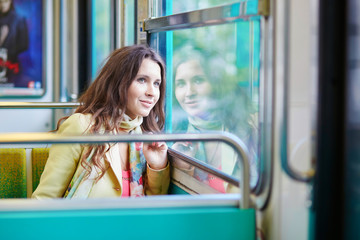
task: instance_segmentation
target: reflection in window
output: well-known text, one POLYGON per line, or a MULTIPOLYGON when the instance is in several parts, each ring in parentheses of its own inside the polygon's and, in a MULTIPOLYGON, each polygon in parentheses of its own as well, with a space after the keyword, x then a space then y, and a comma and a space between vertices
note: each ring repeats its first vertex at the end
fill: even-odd
POLYGON ((93 1, 92 11, 92 72, 92 79, 94 79, 98 70, 102 65, 104 63, 104 59, 109 55, 111 49, 110 44, 110 2, 108 1, 93 1), (100 38, 95 36, 102 36, 100 38))
MULTIPOLYGON (((182 12, 192 11, 212 7, 239 2, 243 2, 244 0, 241 1, 237 0, 199 0, 195 1, 191 0, 182 0, 180 1, 172 0, 173 8, 173 14, 179 13, 182 12)), ((257 3, 257 0, 253 1, 257 3)))
MULTIPOLYGON (((227 174, 231 173, 234 177, 239 175, 240 166, 237 153, 228 145, 220 142, 177 142, 171 146, 172 148, 177 150, 186 155, 206 163, 227 174), (226 159, 226 161, 222 160, 226 159)), ((214 175, 193 166, 180 159, 172 159, 172 165, 176 168, 195 178, 198 181, 206 185, 211 187, 211 191, 204 191, 207 193, 230 193, 239 192, 238 187, 225 180, 219 178, 214 175)), ((199 191, 199 189, 192 189, 197 185, 191 184, 186 186, 198 193, 202 192, 204 193, 203 189, 199 191)), ((176 173, 173 173, 173 177, 176 178, 176 173)))
MULTIPOLYGON (((226 131, 237 135, 247 146, 250 152, 250 183, 253 188, 256 184, 258 179, 259 133, 258 108, 259 86, 259 28, 260 24, 258 20, 248 22, 240 22, 217 26, 173 31, 173 95, 172 118, 172 132, 226 131)), ((197 159, 205 162, 229 174, 239 178, 239 169, 238 156, 230 147, 220 143, 213 142, 181 143, 177 142, 173 147, 197 159)), ((194 171, 193 176, 200 181, 209 182, 209 176, 204 175, 201 171, 194 171)), ((222 186, 217 187, 224 190, 222 186)))

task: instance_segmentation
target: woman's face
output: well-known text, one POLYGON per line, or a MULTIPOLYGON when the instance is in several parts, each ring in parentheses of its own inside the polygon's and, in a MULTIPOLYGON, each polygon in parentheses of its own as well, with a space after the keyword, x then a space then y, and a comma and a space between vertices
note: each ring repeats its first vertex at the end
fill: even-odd
POLYGON ((0 0, 0 13, 5 13, 9 11, 10 9, 11 4, 12 0, 0 0))
POLYGON ((203 118, 206 116, 211 106, 211 91, 212 93, 211 85, 206 77, 204 72, 202 68, 197 60, 189 60, 179 65, 176 71, 175 76, 175 95, 177 100, 183 109, 191 116, 203 118))
POLYGON ((137 75, 130 85, 128 92, 128 101, 127 105, 126 114, 133 119, 139 116, 145 117, 148 116, 151 110, 155 105, 159 99, 160 95, 161 75, 161 70, 159 65, 155 61, 146 58, 143 61, 137 74, 137 75))

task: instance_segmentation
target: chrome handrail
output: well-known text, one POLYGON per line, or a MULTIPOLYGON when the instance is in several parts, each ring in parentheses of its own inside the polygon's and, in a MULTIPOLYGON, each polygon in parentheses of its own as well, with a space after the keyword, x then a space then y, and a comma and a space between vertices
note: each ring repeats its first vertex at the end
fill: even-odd
POLYGON ((192 157, 186 155, 174 149, 170 148, 168 150, 169 155, 177 158, 192 165, 193 166, 219 178, 235 186, 239 187, 240 185, 240 181, 236 178, 219 170, 211 165, 192 157))
POLYGON ((81 105, 79 104, 81 103, 69 102, 0 102, 0 109, 51 109, 70 108, 75 108, 81 105))
POLYGON ((284 28, 283 61, 284 66, 283 69, 283 77, 281 80, 283 81, 282 86, 283 84, 282 92, 278 93, 281 95, 283 102, 281 106, 280 112, 282 113, 280 133, 280 152, 281 164, 282 168, 288 176, 294 180, 302 182, 310 182, 315 174, 315 169, 311 168, 305 172, 301 172, 293 169, 289 163, 288 154, 288 112, 289 90, 290 68, 289 64, 290 46, 290 4, 289 0, 286 0, 285 3, 284 15, 285 14, 284 28))
MULTIPOLYGON (((162 17, 147 19, 144 22, 144 30, 150 33, 195 27, 208 26, 221 24, 231 22, 237 21, 240 19, 244 20, 248 20, 252 18, 261 16, 265 16, 266 12, 258 8, 256 1, 245 1, 241 2, 235 3, 221 6, 198 10, 175 14, 162 17)), ((266 6, 263 3, 260 7, 266 6)))
POLYGON ((42 144, 46 143, 50 144, 57 143, 100 143, 123 142, 144 142, 163 141, 167 142, 180 141, 219 141, 227 143, 235 149, 241 156, 240 161, 242 174, 241 175, 240 192, 241 190, 240 207, 245 209, 249 208, 250 202, 249 168, 248 155, 248 151, 246 145, 235 135, 229 133, 215 132, 217 133, 179 134, 146 134, 136 135, 137 134, 128 135, 60 135, 52 133, 4 133, 0 134, 0 144, 42 144))
POLYGON ((99 209, 106 210, 123 209, 127 210, 132 209, 170 208, 184 208, 199 207, 203 208, 218 207, 239 207, 238 194, 228 194, 224 195, 214 194, 205 194, 203 195, 192 195, 191 197, 188 195, 156 195, 148 196, 145 198, 121 198, 120 202, 118 198, 90 198, 85 200, 77 200, 67 201, 64 205, 64 199, 52 199, 46 200, 44 199, 40 201, 35 199, 0 199, 0 214, 15 212, 31 211, 32 212, 47 211, 92 210, 94 209, 99 210, 99 209))

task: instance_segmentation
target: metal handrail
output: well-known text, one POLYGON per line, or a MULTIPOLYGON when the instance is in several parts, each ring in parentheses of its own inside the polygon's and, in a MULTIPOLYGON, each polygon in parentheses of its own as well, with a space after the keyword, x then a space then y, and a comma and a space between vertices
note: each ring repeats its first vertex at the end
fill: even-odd
MULTIPOLYGON (((258 9, 254 1, 245 1, 221 6, 198 10, 175 14, 162 17, 147 19, 144 22, 144 30, 150 33, 180 29, 215 25, 237 21, 240 19, 244 20, 248 20, 255 17, 264 16, 268 13, 262 9, 258 9)), ((259 7, 265 7, 266 5, 260 3, 259 7)))
POLYGON ((219 170, 211 165, 192 157, 186 155, 178 151, 171 148, 170 149, 169 147, 168 152, 170 156, 175 157, 183 161, 188 163, 197 168, 205 171, 210 174, 215 176, 235 186, 239 187, 240 185, 240 181, 236 178, 219 170))
POLYGON ((281 106, 282 109, 279 111, 283 113, 282 120, 280 131, 280 152, 281 164, 282 168, 289 177, 297 181, 304 182, 310 182, 315 174, 315 169, 312 168, 304 172, 300 172, 291 167, 289 163, 288 154, 288 113, 289 89, 290 69, 289 62, 290 48, 289 44, 290 38, 290 4, 289 0, 285 1, 285 8, 284 15, 285 13, 284 30, 284 57, 283 61, 284 67, 283 87, 283 92, 279 93, 282 95, 283 103, 281 106))
POLYGON ((81 103, 69 102, 0 102, 0 109, 51 109, 70 108, 75 108, 81 105, 79 104, 81 103))
POLYGON ((194 195, 190 197, 189 195, 156 195, 148 196, 145 198, 121 198, 121 202, 118 198, 90 198, 85 201, 79 200, 67 201, 65 205, 63 199, 58 198, 49 200, 23 199, 0 199, 0 215, 8 212, 37 211, 59 211, 101 209, 107 210, 122 209, 128 210, 133 209, 167 208, 177 208, 202 207, 200 208, 209 207, 239 207, 238 194, 225 194, 227 195, 212 194, 194 195))
POLYGON ((240 199, 240 207, 245 208, 243 209, 249 208, 250 202, 249 168, 248 155, 248 150, 244 143, 235 135, 229 133, 215 132, 217 133, 179 134, 164 134, 118 135, 61 135, 50 133, 6 133, 0 134, 0 144, 42 144, 46 143, 50 144, 57 143, 100 143, 123 142, 144 142, 163 141, 167 142, 180 141, 219 141, 227 143, 235 149, 241 156, 239 159, 242 166, 241 169, 242 172, 241 177, 241 185, 240 189, 242 196, 240 199))

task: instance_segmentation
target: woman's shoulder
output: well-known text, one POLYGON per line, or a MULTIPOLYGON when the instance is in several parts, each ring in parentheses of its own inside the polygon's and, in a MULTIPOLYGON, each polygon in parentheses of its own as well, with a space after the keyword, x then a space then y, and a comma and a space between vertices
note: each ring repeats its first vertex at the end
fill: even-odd
POLYGON ((65 133, 78 134, 82 134, 86 132, 90 128, 92 115, 90 114, 75 113, 65 120, 61 125, 58 131, 58 133, 65 133))
POLYGON ((67 120, 76 122, 76 121, 81 123, 85 123, 89 124, 91 122, 92 114, 86 113, 88 114, 79 113, 75 113, 71 115, 67 120))

